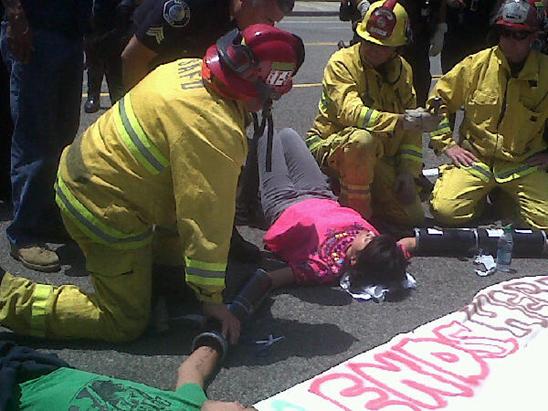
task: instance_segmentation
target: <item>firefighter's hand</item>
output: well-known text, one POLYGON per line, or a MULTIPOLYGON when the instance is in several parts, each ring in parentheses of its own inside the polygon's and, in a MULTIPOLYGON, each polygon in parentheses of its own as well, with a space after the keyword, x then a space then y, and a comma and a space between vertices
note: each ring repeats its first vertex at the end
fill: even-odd
POLYGON ((436 130, 441 119, 441 115, 433 114, 421 107, 416 109, 410 109, 406 110, 403 116, 403 124, 404 130, 419 132, 430 132, 436 130))
POLYGON ((463 148, 458 145, 454 145, 445 150, 445 154, 449 157, 453 164, 459 167, 464 166, 470 166, 479 159, 471 152, 463 148))
POLYGON ((526 163, 532 166, 536 166, 542 169, 547 170, 548 170, 548 152, 546 151, 539 153, 534 155, 526 160, 526 163))
POLYGON ((396 195, 399 201, 404 205, 411 204, 415 199, 416 193, 416 189, 415 185, 414 178, 410 173, 406 172, 402 172, 397 175, 395 183, 395 189, 396 195))
POLYGON ((429 55, 432 56, 436 56, 441 53, 444 43, 444 36, 448 29, 446 23, 440 23, 436 25, 436 29, 430 40, 430 44, 429 55))
POLYGON ((239 320, 229 311, 228 307, 224 304, 204 303, 203 308, 204 314, 208 316, 216 319, 221 322, 222 326, 222 333, 233 345, 237 343, 240 335, 240 331, 241 325, 239 320))
POLYGON ((360 0, 355 0, 357 3, 356 9, 357 7, 357 9, 360 13, 362 17, 363 18, 369 9, 370 7, 370 3, 368 0, 364 0, 358 1, 360 0))
POLYGON ((28 63, 30 60, 33 46, 32 45, 32 34, 24 11, 10 16, 9 15, 6 32, 8 47, 15 58, 23 63, 28 63))

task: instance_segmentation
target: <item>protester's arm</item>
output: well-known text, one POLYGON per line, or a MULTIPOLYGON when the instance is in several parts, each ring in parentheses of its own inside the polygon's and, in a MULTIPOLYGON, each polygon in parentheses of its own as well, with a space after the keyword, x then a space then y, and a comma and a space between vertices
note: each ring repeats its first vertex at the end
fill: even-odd
POLYGON ((31 56, 33 44, 32 41, 32 33, 24 10, 20 0, 1 0, 5 10, 5 14, 7 18, 7 23, 6 32, 8 47, 15 58, 24 63, 29 62, 31 56))
POLYGON ((345 63, 338 59, 332 59, 328 64, 324 73, 322 96, 320 102, 320 110, 325 111, 332 119, 345 126, 351 126, 365 129, 375 132, 382 132, 389 133, 395 130, 400 120, 401 114, 380 111, 372 108, 365 105, 360 96, 356 82, 345 63))
POLYGON ((397 242, 409 255, 409 256, 413 255, 416 250, 417 246, 417 242, 416 237, 406 237, 401 239, 397 242))
MULTIPOLYGON (((213 348, 205 345, 197 348, 192 353, 186 360, 181 363, 178 370, 178 376, 176 384, 176 390, 186 384, 197 384, 204 389, 205 382, 213 373, 221 356, 219 352, 213 348)), ((203 403, 201 411, 238 411, 255 410, 251 407, 246 407, 238 402, 229 402, 208 400, 203 403)))
POLYGON ((155 51, 151 50, 138 40, 134 34, 121 54, 123 69, 123 81, 125 90, 128 91, 147 75, 151 67, 151 64, 158 55, 155 51))
POLYGON ((185 384, 193 383, 197 384, 203 388, 205 382, 215 369, 220 358, 220 354, 218 351, 211 347, 205 345, 199 347, 179 366, 176 387, 177 388, 185 384))
POLYGON ((272 289, 276 289, 282 287, 289 286, 295 282, 295 276, 293 271, 291 267, 284 267, 279 269, 268 272, 268 274, 272 280, 272 289))

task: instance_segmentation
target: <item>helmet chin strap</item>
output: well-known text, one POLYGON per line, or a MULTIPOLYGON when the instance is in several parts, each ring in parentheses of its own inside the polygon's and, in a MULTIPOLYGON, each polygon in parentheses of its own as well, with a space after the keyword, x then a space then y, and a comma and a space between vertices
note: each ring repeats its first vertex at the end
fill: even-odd
POLYGON ((259 122, 257 114, 253 113, 254 134, 253 137, 253 149, 257 151, 258 144, 258 140, 264 133, 266 127, 267 131, 267 141, 266 164, 265 164, 267 172, 271 172, 272 162, 273 126, 272 112, 273 96, 272 89, 261 82, 257 80, 256 85, 260 98, 263 102, 263 106, 261 114, 262 119, 260 123, 259 122))
POLYGON ((258 140, 264 134, 265 128, 267 131, 267 143, 266 162, 265 167, 267 172, 271 172, 272 166, 272 160, 273 128, 273 121, 271 107, 272 109, 272 100, 268 99, 265 103, 261 115, 262 118, 260 122, 257 113, 252 113, 253 120, 254 132, 252 140, 252 149, 256 151, 258 148, 258 140))

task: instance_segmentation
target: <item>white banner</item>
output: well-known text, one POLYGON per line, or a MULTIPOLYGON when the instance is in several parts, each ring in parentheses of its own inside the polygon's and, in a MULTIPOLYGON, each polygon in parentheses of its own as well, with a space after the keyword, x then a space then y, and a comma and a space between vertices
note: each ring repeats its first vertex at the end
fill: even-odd
POLYGON ((396 336, 391 341, 359 355, 315 377, 254 405, 259 411, 351 411, 372 410, 395 411, 452 410, 513 411, 517 410, 538 411, 548 410, 548 276, 518 278, 489 287, 479 292, 469 304, 461 310, 421 326, 414 331, 396 336))

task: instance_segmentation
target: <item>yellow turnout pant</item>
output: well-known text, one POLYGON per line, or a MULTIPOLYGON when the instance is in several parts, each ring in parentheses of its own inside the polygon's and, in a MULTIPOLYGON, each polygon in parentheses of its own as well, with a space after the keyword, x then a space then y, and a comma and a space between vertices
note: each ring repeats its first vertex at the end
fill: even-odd
POLYGON ((6 273, 0 288, 0 324, 20 334, 60 339, 65 338, 86 338, 118 342, 132 340, 139 336, 147 326, 150 312, 152 251, 150 244, 136 249, 120 250, 93 242, 81 232, 69 218, 63 216, 65 225, 69 233, 79 245, 86 257, 86 266, 96 293, 88 294, 71 285, 56 287, 45 284, 38 284, 26 279, 6 273))
POLYGON ((366 218, 374 215, 392 223, 405 226, 416 226, 423 224, 424 216, 420 198, 416 192, 414 203, 406 205, 401 204, 396 195, 394 188, 398 170, 395 157, 385 157, 383 145, 379 138, 365 130, 352 127, 348 127, 332 135, 312 153, 326 174, 339 178, 341 185, 340 201, 342 205, 355 209, 366 218))
POLYGON ((517 211, 518 223, 540 229, 548 229, 548 172, 538 170, 518 178, 503 182, 497 182, 494 177, 475 175, 467 170, 451 165, 443 166, 441 176, 435 184, 431 206, 433 216, 441 223, 446 225, 457 226, 465 224, 480 215, 484 207, 487 194, 495 188, 499 188, 511 199, 511 203, 502 205, 507 210, 501 210, 506 215, 515 215, 517 211))

